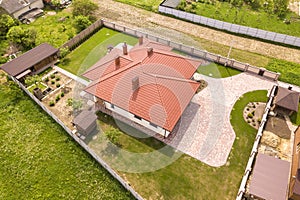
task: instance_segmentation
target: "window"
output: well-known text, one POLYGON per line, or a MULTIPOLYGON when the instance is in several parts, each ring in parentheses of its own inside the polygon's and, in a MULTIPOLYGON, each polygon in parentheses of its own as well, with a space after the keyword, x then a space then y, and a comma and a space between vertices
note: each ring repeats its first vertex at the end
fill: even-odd
POLYGON ((142 118, 136 115, 134 115, 135 118, 141 120, 142 118))
POLYGON ((149 122, 150 125, 156 128, 157 128, 157 125, 153 124, 154 123, 149 122))

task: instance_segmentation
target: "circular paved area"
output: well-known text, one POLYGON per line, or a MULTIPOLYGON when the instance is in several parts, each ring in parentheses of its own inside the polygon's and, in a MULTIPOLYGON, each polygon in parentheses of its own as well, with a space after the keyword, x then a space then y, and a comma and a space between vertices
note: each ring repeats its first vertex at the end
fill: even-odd
POLYGON ((211 166, 221 166, 225 164, 235 139, 235 134, 230 123, 230 113, 237 99, 245 93, 255 90, 266 90, 270 91, 272 87, 276 82, 246 73, 242 73, 232 77, 220 79, 217 79, 201 75, 201 78, 208 82, 208 87, 196 94, 182 116, 181 123, 177 126, 178 129, 173 138, 167 141, 168 144, 189 155, 211 166))

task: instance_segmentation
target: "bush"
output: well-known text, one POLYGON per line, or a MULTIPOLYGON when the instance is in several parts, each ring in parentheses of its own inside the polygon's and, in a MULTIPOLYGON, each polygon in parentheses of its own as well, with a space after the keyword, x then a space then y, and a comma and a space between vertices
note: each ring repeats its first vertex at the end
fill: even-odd
POLYGON ((56 81, 59 81, 60 79, 60 77, 56 77, 56 81))
POLYGON ((257 121, 260 125, 261 122, 261 118, 258 118, 257 121))
POLYGON ((60 95, 57 95, 55 100, 56 100, 57 103, 60 99, 60 95))
POLYGON ((50 76, 53 80, 55 78, 55 74, 51 74, 50 76))
MULTIPOLYGON (((255 111, 253 111, 250 113, 254 116, 255 115, 255 111)), ((255 108, 255 107, 254 106, 254 108, 255 108)))
POLYGON ((252 113, 248 113, 248 115, 246 115, 250 118, 253 118, 253 114, 252 113))
POLYGON ((61 97, 64 97, 64 92, 62 92, 61 95, 61 97))
POLYGON ((51 82, 52 85, 56 83, 55 82, 53 79, 51 82))
POLYGON ((49 81, 49 77, 46 77, 45 80, 45 82, 48 82, 49 81))
POLYGON ((60 87, 60 83, 57 83, 56 86, 58 89, 60 87))
POLYGON ((52 107, 56 104, 55 103, 54 101, 50 101, 49 104, 50 107, 52 107))

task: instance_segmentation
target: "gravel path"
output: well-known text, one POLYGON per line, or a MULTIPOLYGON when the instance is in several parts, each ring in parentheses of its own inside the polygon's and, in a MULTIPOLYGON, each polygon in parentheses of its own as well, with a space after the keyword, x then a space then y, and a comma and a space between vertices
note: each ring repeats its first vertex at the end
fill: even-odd
MULTIPOLYGON (((99 4, 99 17, 130 27, 140 29, 145 29, 152 31, 160 29, 159 34, 167 38, 171 34, 175 34, 170 30, 175 30, 183 33, 188 34, 211 41, 213 41, 225 45, 230 46, 232 42, 230 41, 238 41, 233 43, 233 47, 236 48, 273 57, 300 63, 300 50, 285 47, 245 38, 229 34, 197 25, 151 12, 128 5, 113 1, 114 0, 93 0, 99 4)), ((181 40, 186 39, 182 37, 181 40)))

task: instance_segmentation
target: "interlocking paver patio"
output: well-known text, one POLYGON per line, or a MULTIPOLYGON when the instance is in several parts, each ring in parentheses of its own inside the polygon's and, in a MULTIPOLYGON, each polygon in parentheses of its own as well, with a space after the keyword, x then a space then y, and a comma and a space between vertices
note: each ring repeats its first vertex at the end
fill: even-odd
POLYGON ((211 78, 200 74, 201 78, 208 82, 208 86, 198 94, 196 94, 182 116, 181 121, 177 126, 173 138, 166 140, 166 143, 191 156, 212 166, 221 166, 225 164, 235 139, 235 134, 230 123, 230 113, 236 101, 245 93, 256 90, 271 90, 272 87, 276 82, 257 76, 246 73, 241 73, 241 74, 231 77, 221 79, 211 78))

